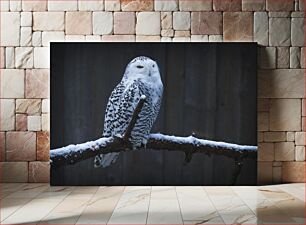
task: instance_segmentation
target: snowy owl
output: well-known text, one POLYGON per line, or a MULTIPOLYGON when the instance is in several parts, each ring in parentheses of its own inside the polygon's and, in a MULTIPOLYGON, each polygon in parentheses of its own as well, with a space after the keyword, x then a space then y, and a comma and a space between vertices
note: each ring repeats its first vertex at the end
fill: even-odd
MULTIPOLYGON (((106 107, 103 136, 105 137, 118 136, 123 136, 132 118, 133 113, 142 95, 146 95, 146 100, 136 122, 131 134, 130 140, 134 148, 140 147, 142 145, 146 145, 150 131, 159 111, 163 92, 163 86, 158 66, 156 62, 149 58, 144 56, 140 56, 132 60, 127 66, 125 72, 121 81, 112 92, 106 107)), ((95 157, 94 162, 94 167, 106 167, 115 162, 119 155, 119 153, 108 153, 106 154, 101 154, 95 157)))

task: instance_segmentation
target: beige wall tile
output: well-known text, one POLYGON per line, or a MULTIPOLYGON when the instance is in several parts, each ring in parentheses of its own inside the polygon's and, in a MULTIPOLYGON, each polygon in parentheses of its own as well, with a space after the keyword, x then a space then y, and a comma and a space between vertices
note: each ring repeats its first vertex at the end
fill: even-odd
POLYGON ((305 9, 304 4, 305 6, 304 1, 305 0, 301 0, 297 1, 299 2, 299 9, 300 11, 304 11, 305 9))
POLYGON ((271 11, 273 12, 269 12, 269 17, 272 18, 290 18, 290 14, 292 13, 288 12, 279 12, 271 11))
POLYGON ((229 11, 233 12, 237 11, 241 11, 242 5, 242 4, 241 0, 225 0, 227 1, 221 0, 213 0, 213 7, 214 11, 229 11))
POLYGON ((33 15, 33 30, 36 31, 38 30, 43 31, 63 31, 65 27, 64 24, 64 20, 65 20, 64 16, 64 12, 34 12, 33 15))
POLYGON ((40 131, 42 128, 42 121, 41 116, 28 116, 27 119, 28 130, 31 131, 40 131))
POLYGON ((259 48, 258 49, 258 59, 259 67, 262 69, 275 69, 276 67, 276 48, 274 47, 261 47, 259 48))
POLYGON ((6 58, 6 52, 4 47, 0 47, 0 67, 1 69, 5 67, 6 62, 4 61, 6 61, 5 56, 6 58))
POLYGON ((221 35, 209 35, 208 40, 209 38, 209 42, 223 42, 223 36, 221 35))
POLYGON ((122 11, 152 11, 154 8, 154 0, 121 0, 121 7, 122 11))
POLYGON ((161 28, 166 30, 167 29, 171 29, 173 28, 172 23, 173 19, 172 17, 172 13, 170 12, 161 12, 161 28))
POLYGON ((290 18, 270 18, 269 21, 269 45, 272 46, 290 46, 291 42, 290 33, 290 18))
POLYGON ((295 161, 305 161, 305 146, 296 146, 295 149, 295 161))
POLYGON ((301 54, 300 56, 301 51, 299 47, 290 47, 290 68, 294 68, 296 69, 301 68, 300 62, 301 54))
POLYGON ((102 37, 102 41, 109 42, 135 42, 135 35, 103 35, 102 37))
POLYGON ((197 35, 201 35, 210 34, 208 35, 214 34, 214 35, 218 34, 222 34, 222 13, 218 12, 192 12, 191 15, 191 33, 197 35))
POLYGON ((32 12, 21 12, 21 26, 30 27, 32 26, 32 12))
POLYGON ((269 129, 269 113, 263 112, 259 113, 258 114, 257 119, 257 123, 258 131, 268 131, 269 129))
POLYGON ((190 30, 191 23, 190 18, 190 13, 188 12, 174 12, 173 15, 173 29, 176 30, 190 30))
POLYGON ((86 41, 91 42, 97 42, 101 41, 101 36, 99 35, 86 35, 85 38, 86 41))
POLYGON ((7 69, 13 69, 15 66, 15 48, 13 47, 6 47, 5 50, 5 65, 7 69))
POLYGON ((1 36, 0 38, 2 47, 3 46, 19 46, 20 36, 20 13, 18 12, 2 12, 0 16, 1 16, 1 36))
POLYGON ((245 11, 264 11, 265 9, 265 0, 242 0, 242 10, 245 11))
POLYGON ((190 42, 191 40, 191 38, 189 37, 173 37, 172 40, 174 42, 190 42))
POLYGON ((9 11, 9 0, 2 0, 4 1, 0 1, 0 8, 1 12, 4 12, 9 11))
POLYGON ((49 1, 43 0, 22 0, 22 10, 25 11, 46 11, 47 9, 47 2, 49 1))
POLYGON ((28 162, 0 162, 1 171, 2 171, 1 181, 4 182, 28 182, 28 162))
POLYGON ((39 131, 41 132, 37 132, 37 160, 42 161, 49 161, 50 159, 49 152, 50 154, 50 137, 49 132, 43 131, 39 131))
POLYGON ((273 184, 280 184, 282 181, 282 167, 280 166, 273 166, 272 170, 273 176, 273 184))
POLYGON ((299 47, 305 46, 305 37, 304 32, 305 34, 304 27, 304 18, 292 18, 291 21, 291 38, 292 46, 301 46, 299 47))
POLYGON ((137 35, 136 38, 136 42, 160 42, 161 37, 159 36, 151 36, 137 35))
POLYGON ((175 31, 174 36, 177 37, 190 37, 190 31, 189 30, 187 31, 175 31))
POLYGON ((250 12, 226 12, 224 13, 223 14, 223 29, 224 41, 253 41, 253 14, 250 12))
POLYGON ((287 132, 287 139, 285 139, 289 142, 294 142, 295 140, 295 132, 287 132))
POLYGON ((294 161, 295 157, 295 149, 294 142, 278 142, 280 143, 275 143, 274 147, 275 155, 275 160, 278 161, 294 161))
POLYGON ((43 69, 35 69, 33 70, 27 70, 26 73, 26 98, 49 98, 50 92, 49 77, 50 79, 49 70, 43 69))
POLYGON ((304 146, 306 145, 305 132, 296 132, 295 135, 295 144, 297 145, 304 146))
POLYGON ((32 40, 32 28, 30 27, 21 27, 20 45, 21 46, 31 46, 32 40))
POLYGON ((41 117, 42 125, 42 130, 45 131, 50 131, 50 114, 43 113, 41 117))
POLYGON ((258 96, 261 98, 303 98, 305 95, 305 84, 304 86, 305 79, 304 74, 304 70, 298 69, 279 69, 275 70, 258 70, 258 96))
POLYGON ((264 132, 257 132, 257 141, 258 143, 263 142, 264 138, 264 132))
POLYGON ((21 11, 22 7, 22 3, 21 5, 22 1, 20 0, 16 0, 12 1, 12 0, 10 2, 10 11, 12 12, 17 11, 21 11))
POLYGON ((15 67, 19 69, 22 68, 33 68, 33 47, 18 47, 16 48, 15 49, 15 67))
MULTIPOLYGON (((104 0, 78 0, 78 9, 81 11, 102 11, 104 8, 104 0)), ((109 1, 111 0, 107 0, 105 1, 109 1)))
POLYGON ((272 162, 258 162, 258 176, 257 174, 258 185, 269 184, 273 183, 272 182, 272 175, 273 177, 272 168, 272 162))
POLYGON ((38 69, 43 68, 50 68, 50 48, 48 47, 35 47, 34 50, 34 68, 38 69))
POLYGON ((32 39, 32 43, 33 47, 41 47, 42 45, 42 32, 40 31, 35 31, 34 33, 33 31, 32 39))
POLYGON ((289 68, 290 66, 290 52, 289 47, 277 47, 277 68, 289 68))
POLYGON ((13 99, 0 99, 0 108, 1 106, 0 115, 0 131, 7 131, 14 130, 15 128, 15 100, 13 99))
POLYGON ((27 131, 27 115, 25 114, 16 114, 16 131, 27 131))
POLYGON ((258 161, 274 161, 274 143, 258 143, 258 161))
POLYGON ((57 31, 53 32, 45 31, 47 32, 42 32, 42 45, 45 46, 50 46, 50 42, 57 42, 64 41, 65 39, 65 33, 61 31, 57 31))
POLYGON ((192 4, 190 4, 190 0, 179 0, 179 7, 180 11, 212 11, 212 0, 207 0, 195 1, 194 0, 192 4))
POLYGON ((294 8, 294 0, 266 0, 266 7, 268 11, 292 11, 294 8))
POLYGON ((191 35, 191 42, 208 42, 209 38, 208 40, 209 36, 207 35, 191 35))
POLYGON ((120 11, 121 7, 120 2, 120 0, 108 0, 104 2, 105 6, 105 11, 120 11))
POLYGON ((36 133, 34 132, 7 132, 6 137, 6 159, 9 161, 34 161, 36 158, 36 133))
POLYGON ((0 161, 5 161, 5 132, 0 132, 0 161))
POLYGON ((77 11, 78 9, 78 0, 71 0, 67 1, 63 0, 57 0, 55 1, 48 1, 48 11, 77 11))
POLYGON ((85 41, 85 35, 65 35, 65 41, 72 42, 80 42, 85 41))
POLYGON ((172 42, 172 38, 170 37, 161 37, 161 42, 172 42))
POLYGON ((48 183, 50 180, 50 163, 48 162, 42 162, 36 161, 34 162, 29 162, 29 182, 40 183, 48 183))
POLYGON ((37 115, 41 113, 41 100, 39 99, 16 99, 16 113, 24 113, 30 115, 37 115))
POLYGON ((282 142, 286 141, 287 137, 286 132, 265 132, 264 135, 264 141, 267 142, 282 142))
POLYGON ((155 11, 177 11, 178 9, 178 5, 179 7, 178 2, 180 1, 176 0, 172 0, 162 1, 157 0, 157 1, 155 0, 154 3, 154 7, 155 11))
POLYGON ((305 164, 306 162, 284 162, 282 168, 282 181, 285 182, 304 182, 306 181, 305 176, 305 164))
POLYGON ((255 12, 254 15, 254 41, 258 43, 260 45, 267 46, 269 42, 269 32, 268 25, 269 27, 268 20, 268 16, 267 12, 255 12))
POLYGON ((306 114, 306 107, 305 109, 306 105, 305 102, 306 104, 306 99, 304 99, 306 98, 302 99, 302 116, 305 116, 306 114))
POLYGON ((113 30, 113 13, 111 12, 93 12, 93 34, 103 35, 108 34, 112 34, 113 30))
POLYGON ((42 102, 42 112, 45 113, 49 113, 50 111, 50 100, 48 99, 43 99, 42 102))
POLYGON ((161 26, 160 21, 160 12, 140 12, 137 14, 136 33, 138 35, 160 35, 160 30, 161 26), (150 21, 150 25, 147 24, 147 21, 150 21))
POLYGON ((270 128, 271 131, 300 131, 301 129, 301 100, 299 99, 273 99, 271 101, 270 116, 269 120, 270 128))
POLYGON ((82 34, 80 35, 92 34, 92 13, 90 12, 66 12, 65 25, 66 34, 71 35, 77 35, 82 34))
POLYGON ((115 12, 114 15, 114 34, 135 34, 136 15, 134 12, 115 12))
POLYGON ((23 70, 11 69, 2 69, 1 72, 1 82, 0 86, 1 90, 0 95, 3 98, 23 98, 24 96, 24 72, 23 70))

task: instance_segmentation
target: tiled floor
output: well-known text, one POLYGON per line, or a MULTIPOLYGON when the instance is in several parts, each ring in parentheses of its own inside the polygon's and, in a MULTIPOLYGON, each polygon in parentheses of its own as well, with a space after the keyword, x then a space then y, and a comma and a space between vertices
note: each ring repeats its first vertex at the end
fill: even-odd
POLYGON ((51 187, 46 184, 1 184, 1 224, 29 223, 34 224, 158 224, 263 224, 281 223, 290 224, 305 224, 305 184, 290 184, 255 187, 250 186, 244 187, 121 187, 51 187))

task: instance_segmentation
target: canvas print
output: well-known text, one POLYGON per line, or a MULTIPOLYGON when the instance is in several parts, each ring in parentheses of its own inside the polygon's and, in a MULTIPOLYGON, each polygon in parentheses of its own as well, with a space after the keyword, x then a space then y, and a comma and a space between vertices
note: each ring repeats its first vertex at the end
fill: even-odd
POLYGON ((51 181, 51 185, 255 185, 257 178, 257 117, 256 112, 257 68, 257 45, 252 43, 73 43, 51 43, 51 181))

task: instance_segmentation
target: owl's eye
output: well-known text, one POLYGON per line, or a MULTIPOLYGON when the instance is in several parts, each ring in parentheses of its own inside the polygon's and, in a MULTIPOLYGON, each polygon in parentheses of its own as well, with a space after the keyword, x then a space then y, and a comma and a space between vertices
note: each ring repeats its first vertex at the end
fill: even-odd
POLYGON ((139 65, 136 67, 140 69, 145 68, 143 66, 139 65))
POLYGON ((155 66, 156 65, 152 65, 153 69, 155 66))

